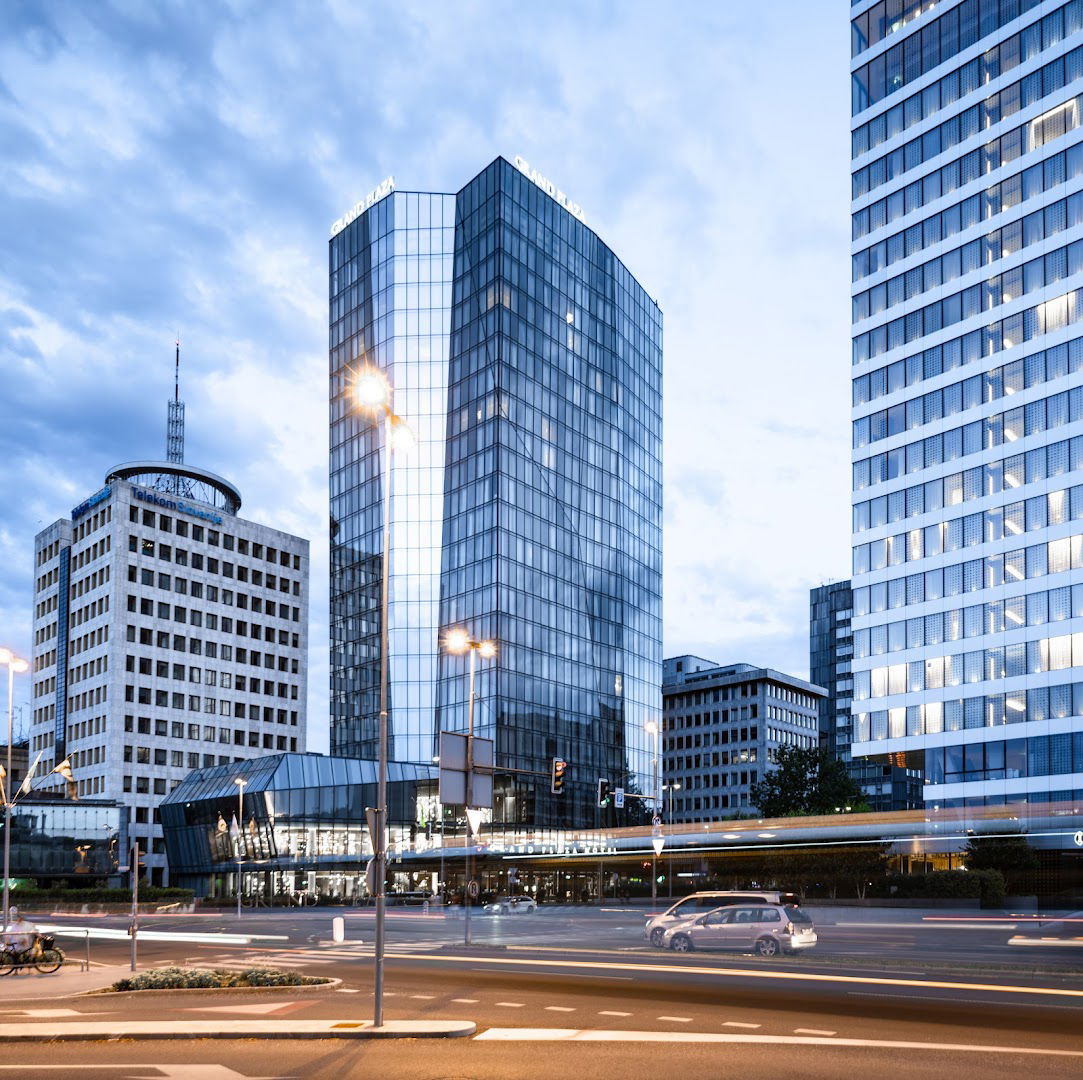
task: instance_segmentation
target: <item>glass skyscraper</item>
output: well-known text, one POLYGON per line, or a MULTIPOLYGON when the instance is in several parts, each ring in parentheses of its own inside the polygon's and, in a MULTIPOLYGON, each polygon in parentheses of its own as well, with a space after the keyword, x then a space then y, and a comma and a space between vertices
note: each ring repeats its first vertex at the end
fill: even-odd
POLYGON ((524 162, 498 158, 455 195, 397 191, 389 181, 335 225, 330 245, 330 296, 332 753, 363 758, 376 757, 380 628, 382 432, 351 398, 351 382, 364 367, 384 371, 395 390, 393 409, 415 430, 417 447, 393 458, 389 623, 391 759, 431 765, 439 731, 467 729, 467 661, 442 649, 443 633, 454 626, 497 644, 495 660, 478 660, 475 732, 496 741, 495 822, 546 827, 586 826, 635 820, 646 804, 631 799, 625 812, 595 808, 597 779, 650 795, 653 739, 646 728, 661 712, 661 311, 612 252, 583 222, 580 209, 524 162), (549 795, 551 758, 570 762, 564 795, 549 795))
POLYGON ((852 5, 853 605, 853 754, 923 770, 926 802, 944 807, 1080 797, 1083 781, 1083 298, 1083 0, 942 0, 880 0, 852 5))

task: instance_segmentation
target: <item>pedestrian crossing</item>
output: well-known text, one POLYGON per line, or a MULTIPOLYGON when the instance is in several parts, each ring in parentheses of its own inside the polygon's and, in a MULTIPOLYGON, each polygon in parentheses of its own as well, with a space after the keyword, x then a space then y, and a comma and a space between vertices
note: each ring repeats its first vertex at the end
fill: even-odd
MULTIPOLYGON (((323 942, 317 955, 322 957, 351 958, 358 956, 374 955, 375 947, 373 942, 338 943, 332 942, 323 942)), ((427 940, 418 942, 385 942, 385 954, 408 954, 416 952, 429 952, 441 949, 449 942, 427 940)))

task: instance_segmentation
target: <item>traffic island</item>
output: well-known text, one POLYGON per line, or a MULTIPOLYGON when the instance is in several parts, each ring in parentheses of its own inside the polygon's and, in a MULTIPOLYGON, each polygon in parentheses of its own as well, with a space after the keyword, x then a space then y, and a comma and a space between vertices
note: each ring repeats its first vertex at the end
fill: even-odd
POLYGON ((186 1020, 180 1021, 113 1021, 43 1022, 12 1024, 0 1024, 0 1044, 11 1042, 103 1041, 123 1039, 147 1041, 206 1039, 245 1039, 258 1038, 281 1039, 388 1039, 459 1038, 475 1035, 477 1028, 475 1022, 460 1020, 391 1020, 376 1028, 371 1021, 266 1019, 258 1020, 186 1020))

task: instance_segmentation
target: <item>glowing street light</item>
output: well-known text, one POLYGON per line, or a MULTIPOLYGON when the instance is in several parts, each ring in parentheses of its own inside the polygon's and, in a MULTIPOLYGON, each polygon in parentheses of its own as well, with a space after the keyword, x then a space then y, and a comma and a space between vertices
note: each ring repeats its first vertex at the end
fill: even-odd
POLYGON ((384 438, 383 529, 380 617, 380 661, 378 762, 376 824, 373 838, 376 911, 374 943, 374 1004, 373 1025, 378 1028, 383 1026, 383 1002, 386 899, 385 893, 388 748, 388 705, 389 639, 388 614, 390 547, 390 513, 392 473, 392 452, 408 451, 414 444, 414 435, 408 425, 392 409, 393 391, 387 376, 376 368, 366 368, 357 375, 352 388, 353 397, 360 408, 383 414, 384 438))
MULTIPOLYGON (((472 786, 476 658, 479 654, 485 659, 492 659, 496 654, 495 642, 487 640, 474 640, 463 628, 454 628, 445 633, 445 647, 449 652, 460 655, 469 651, 469 680, 466 779, 466 807, 470 809, 472 802, 472 786)), ((470 945, 470 902, 469 887, 473 877, 473 855, 468 853, 467 860, 466 883, 464 887, 464 942, 470 945)))

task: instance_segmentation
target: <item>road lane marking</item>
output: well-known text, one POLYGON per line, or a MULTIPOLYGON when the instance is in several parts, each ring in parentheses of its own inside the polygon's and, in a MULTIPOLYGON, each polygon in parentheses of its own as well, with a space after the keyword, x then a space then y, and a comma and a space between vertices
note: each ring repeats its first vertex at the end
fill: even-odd
POLYGON ((686 1017, 669 1016, 663 1015, 656 1018, 658 1021, 681 1023, 688 1023, 692 1022, 692 1018, 686 1017))
POLYGON ((507 1007, 516 1008, 525 1007, 524 1003, 506 1002, 496 1002, 495 1005, 499 1007, 507 1007))
POLYGON ((762 1025, 758 1023, 752 1023, 727 1021, 723 1022, 723 1026, 750 1029, 759 1029, 762 1025))
MULTIPOLYGON (((120 1066, 113 1064, 63 1064, 0 1065, 0 1071, 17 1070, 24 1072, 31 1067, 34 1071, 61 1070, 69 1074, 98 1070, 123 1071, 124 1076, 137 1076, 145 1070, 159 1080, 246 1080, 245 1076, 222 1064, 173 1064, 157 1063, 150 1065, 135 1064, 120 1066)), ((266 1077, 263 1080, 296 1080, 292 1076, 266 1077)))
POLYGON ((451 999, 452 1003, 474 1004, 479 1002, 480 999, 456 998, 455 999, 451 999))
POLYGON ((1070 947, 1083 947, 1083 938, 1077 938, 1069 939, 1044 937, 1040 938, 1029 938, 1015 935, 1006 943, 1011 946, 1037 946, 1070 947))
POLYGON ((419 994, 412 994, 408 996, 412 999, 423 1000, 433 1000, 435 995, 419 994))
POLYGON ((598 1015, 603 1016, 627 1017, 633 1015, 629 1012, 604 1010, 598 1012, 598 1015))
MULTIPOLYGON (((724 977, 896 987, 983 991, 992 993, 1083 998, 1083 990, 992 984, 825 974, 808 972, 768 970, 753 968, 717 968, 670 964, 633 964, 593 961, 572 961, 443 955, 407 955, 398 958, 440 963, 499 966, 552 968, 562 972, 565 977, 610 978, 614 976, 582 975, 567 972, 566 968, 587 968, 611 971, 633 971, 668 974, 691 974, 724 977)), ((472 970, 485 971, 486 967, 475 966, 472 970)), ((615 976, 629 981, 633 976, 615 976)), ((546 974, 540 970, 532 974, 546 974)))
POLYGON ((853 929, 866 929, 870 936, 876 936, 876 932, 880 929, 907 929, 912 930, 935 929, 979 929, 983 930, 1002 929, 1016 929, 1018 924, 1014 922, 1006 922, 975 923, 960 922, 956 923, 938 923, 922 922, 916 923, 888 922, 872 924, 857 922, 839 922, 831 924, 822 924, 829 928, 834 927, 853 929))
POLYGON ((552 1011, 568 1013, 576 1010, 572 1007, 554 1006, 545 1007, 546 1011, 552 1011))
POLYGON ((202 1007, 187 1007, 181 1011, 205 1011, 215 1013, 243 1013, 257 1015, 268 1015, 280 1011, 295 1008, 299 1003, 295 1002, 278 1002, 247 1004, 240 1004, 212 1007, 208 1006, 202 1007))
POLYGON ((40 1019, 70 1017, 75 1016, 84 1016, 84 1014, 76 1010, 61 1008, 46 1008, 34 1009, 0 1010, 0 1012, 7 1014, 11 1013, 40 1019))
POLYGON ((988 1054, 993 1053, 1078 1058, 1083 1058, 1083 1051, 977 1044, 964 1044, 805 1036, 696 1032, 637 1031, 582 1029, 508 1028, 490 1028, 474 1037, 474 1041, 568 1041, 591 1042, 684 1042, 761 1044, 803 1046, 856 1047, 988 1054))
MULTIPOLYGON (((998 1004, 993 999, 978 999, 955 997, 948 998, 931 995, 909 995, 906 1000, 921 1000, 942 1003, 963 1003, 987 1005, 998 1004)), ((897 995, 858 991, 848 991, 846 996, 864 996, 897 1000, 897 995)), ((1043 1002, 1040 1007, 1047 1008, 1068 1008, 1077 1009, 1073 1006, 1049 1005, 1043 1002)), ((1033 1003, 1020 1003, 1024 1005, 1030 1005, 1033 1003)))
MULTIPOLYGON (((590 974, 566 973, 561 973, 561 977, 577 977, 608 980, 613 981, 632 981, 632 976, 621 976, 590 974)), ((533 974, 541 975, 550 974, 548 972, 537 972, 533 974)), ((517 960, 512 962, 518 963, 517 960)))
POLYGON ((358 989, 348 988, 336 988, 336 992, 353 994, 362 992, 358 989))
POLYGON ((794 1029, 794 1033, 800 1035, 825 1036, 833 1036, 837 1034, 836 1031, 816 1029, 799 1028, 794 1029))

